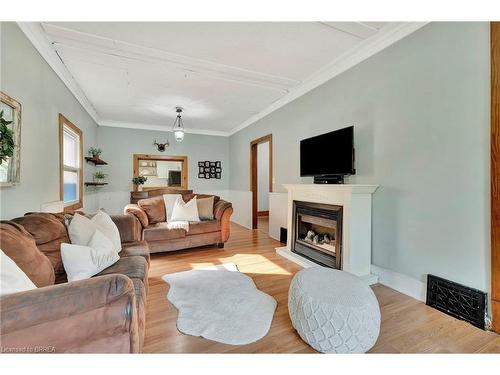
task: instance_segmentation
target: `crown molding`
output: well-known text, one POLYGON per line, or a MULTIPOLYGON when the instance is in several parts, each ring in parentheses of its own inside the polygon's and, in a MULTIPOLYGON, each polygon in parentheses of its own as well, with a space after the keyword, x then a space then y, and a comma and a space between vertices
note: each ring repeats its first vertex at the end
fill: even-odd
MULTIPOLYGON (((106 127, 136 129, 156 131, 167 132, 172 132, 171 126, 169 126, 150 124, 134 123, 106 120, 102 120, 99 122, 99 126, 106 127)), ((216 136, 229 136, 229 132, 219 131, 204 129, 193 129, 185 128, 185 133, 190 134, 194 134, 216 136)))
POLYGON ((362 42, 355 48, 347 52, 304 81, 304 83, 291 90, 288 94, 279 99, 265 109, 250 118, 234 128, 228 133, 232 135, 247 127, 303 95, 370 57, 391 45, 428 24, 430 22, 407 22, 394 25, 389 24, 378 32, 379 33, 369 38, 362 42))
POLYGON ((50 42, 46 37, 40 23, 36 22, 17 22, 17 24, 48 64, 58 76, 78 101, 97 124, 99 124, 100 120, 99 116, 93 106, 57 54, 51 46, 50 42))

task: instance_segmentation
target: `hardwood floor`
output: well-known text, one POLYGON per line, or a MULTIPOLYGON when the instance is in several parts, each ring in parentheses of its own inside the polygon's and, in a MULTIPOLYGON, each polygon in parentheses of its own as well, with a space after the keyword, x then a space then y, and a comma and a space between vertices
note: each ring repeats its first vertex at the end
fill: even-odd
POLYGON ((267 234, 269 233, 269 217, 267 216, 261 216, 257 218, 258 223, 257 226, 258 230, 259 230, 264 233, 267 234))
MULTIPOLYGON (((259 229, 252 231, 232 223, 231 238, 224 249, 209 247, 178 252, 153 255, 150 269, 144 352, 149 353, 314 353, 313 349, 303 342, 292 327, 288 314, 287 305, 288 288, 292 277, 301 267, 277 255, 274 250, 280 243, 268 237, 265 231, 259 229), (176 328, 177 311, 166 299, 168 285, 160 279, 165 274, 229 262, 236 263, 241 271, 252 277, 258 288, 274 297, 279 302, 270 331, 264 338, 255 343, 242 346, 233 346, 210 341, 203 338, 183 335, 176 328)), ((483 331, 431 308, 423 303, 382 285, 374 285, 373 289, 379 301, 382 314, 381 334, 371 353, 466 353, 487 352, 500 353, 500 335, 483 331)))

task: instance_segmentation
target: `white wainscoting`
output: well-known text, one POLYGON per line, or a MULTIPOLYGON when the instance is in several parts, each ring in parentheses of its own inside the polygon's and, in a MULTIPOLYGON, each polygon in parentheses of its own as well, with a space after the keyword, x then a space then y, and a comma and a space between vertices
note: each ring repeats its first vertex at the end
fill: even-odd
POLYGON ((280 241, 280 228, 282 227, 287 228, 287 193, 279 193, 273 192, 269 194, 269 236, 274 239, 280 241))
POLYGON ((426 285, 425 283, 406 275, 371 264, 371 273, 377 275, 379 279, 379 283, 418 300, 425 302, 426 298, 426 285))
POLYGON ((233 206, 233 213, 230 220, 249 229, 252 229, 252 194, 250 191, 232 190, 228 190, 228 195, 227 200, 231 202, 233 206))
POLYGON ((104 191, 99 193, 98 207, 102 209, 109 214, 114 215, 123 214, 124 207, 130 202, 130 191, 104 191))

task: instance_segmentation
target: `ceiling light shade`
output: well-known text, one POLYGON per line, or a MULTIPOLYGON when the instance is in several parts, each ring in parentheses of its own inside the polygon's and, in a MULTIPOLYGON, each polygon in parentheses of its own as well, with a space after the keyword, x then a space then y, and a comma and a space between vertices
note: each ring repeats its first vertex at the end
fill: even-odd
POLYGON ((174 122, 173 129, 172 129, 174 133, 174 137, 177 142, 181 142, 184 138, 185 131, 184 128, 182 121, 181 115, 182 111, 182 107, 176 107, 177 116, 174 122))

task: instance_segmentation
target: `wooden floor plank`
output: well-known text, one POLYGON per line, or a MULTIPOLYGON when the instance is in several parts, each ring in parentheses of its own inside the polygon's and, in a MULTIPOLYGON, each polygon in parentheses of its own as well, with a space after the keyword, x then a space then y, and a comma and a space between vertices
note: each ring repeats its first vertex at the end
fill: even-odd
MULTIPOLYGON (((149 353, 315 353, 315 351, 302 341, 291 325, 287 307, 288 288, 293 275, 302 268, 275 253, 275 248, 281 245, 268 236, 265 224, 256 230, 249 230, 233 223, 231 237, 225 248, 207 247, 171 253, 153 254, 149 276, 150 287, 147 302, 146 326, 144 352, 149 353), (252 278, 259 289, 271 295, 277 300, 278 304, 270 330, 264 338, 255 343, 241 346, 226 345, 205 339, 181 334, 176 327, 177 311, 167 300, 168 285, 160 277, 166 274, 224 263, 234 263, 238 265, 239 270, 252 278)), ((500 353, 500 336, 494 333, 483 331, 431 308, 421 302, 382 285, 374 285, 373 289, 380 303, 382 316, 380 337, 371 352, 378 353, 500 353)))

